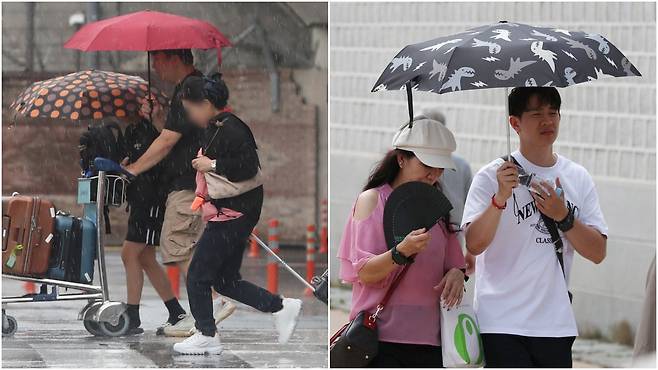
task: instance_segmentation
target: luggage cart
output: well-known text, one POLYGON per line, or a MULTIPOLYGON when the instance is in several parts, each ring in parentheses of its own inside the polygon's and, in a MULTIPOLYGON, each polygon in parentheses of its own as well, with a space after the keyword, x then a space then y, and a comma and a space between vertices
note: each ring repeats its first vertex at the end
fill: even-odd
POLYGON ((86 284, 46 278, 33 278, 2 274, 3 278, 35 283, 39 286, 39 292, 27 295, 2 297, 2 335, 11 335, 15 333, 18 327, 16 319, 5 312, 7 304, 15 304, 29 302, 42 302, 84 300, 88 302, 78 314, 78 320, 82 320, 85 328, 88 332, 96 336, 120 336, 125 334, 129 327, 129 318, 126 312, 126 307, 125 303, 110 300, 107 278, 104 250, 104 205, 119 207, 125 202, 125 195, 128 182, 122 177, 99 171, 97 176, 78 179, 78 203, 83 205, 83 217, 94 223, 96 227, 96 256, 98 271, 98 280, 100 285, 86 284), (76 293, 59 292, 61 288, 76 290, 76 293))

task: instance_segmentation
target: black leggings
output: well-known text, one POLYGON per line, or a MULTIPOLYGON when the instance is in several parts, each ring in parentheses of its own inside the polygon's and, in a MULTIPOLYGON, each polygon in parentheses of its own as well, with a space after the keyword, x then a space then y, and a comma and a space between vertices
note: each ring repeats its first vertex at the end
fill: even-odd
POLYGON ((495 368, 534 368, 539 367, 562 368, 568 368, 572 367, 572 347, 575 337, 529 337, 507 334, 481 334, 485 356, 485 366, 495 368))
POLYGON ((377 355, 368 366, 374 368, 443 368, 442 357, 442 351, 440 346, 385 342, 380 341, 377 355))
POLYGON ((214 336, 216 332, 216 326, 214 321, 211 291, 212 286, 218 293, 248 305, 262 312, 278 312, 282 307, 282 298, 241 278, 240 269, 248 238, 256 223, 243 216, 235 220, 219 222, 208 222, 206 227, 195 248, 194 254, 189 267, 187 279, 187 292, 191 312, 196 321, 195 327, 206 336, 214 336))

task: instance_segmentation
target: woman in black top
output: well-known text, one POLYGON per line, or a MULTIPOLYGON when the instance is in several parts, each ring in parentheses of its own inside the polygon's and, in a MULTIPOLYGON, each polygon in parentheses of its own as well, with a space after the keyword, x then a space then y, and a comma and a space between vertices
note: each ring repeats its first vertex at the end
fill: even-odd
MULTIPOLYGON (((260 216, 263 200, 263 185, 239 195, 221 199, 208 199, 217 209, 217 217, 210 220, 198 242, 188 270, 187 287, 190 310, 196 321, 195 326, 197 331, 192 337, 174 345, 174 351, 183 354, 220 354, 222 349, 212 313, 211 287, 224 296, 237 300, 261 311, 274 314, 280 343, 286 343, 294 330, 301 308, 301 300, 284 298, 242 279, 239 271, 247 241, 260 216)), ((258 174, 260 166, 255 139, 249 127, 227 109, 228 89, 222 80, 197 77, 189 77, 182 86, 182 101, 189 118, 193 124, 205 129, 202 155, 193 160, 191 165, 198 171, 204 173, 213 171, 236 183, 251 179, 258 174)))

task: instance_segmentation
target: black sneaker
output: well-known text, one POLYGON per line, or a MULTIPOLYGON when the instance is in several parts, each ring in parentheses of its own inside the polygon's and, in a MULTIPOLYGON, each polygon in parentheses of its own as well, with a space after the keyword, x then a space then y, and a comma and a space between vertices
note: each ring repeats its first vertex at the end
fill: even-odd
POLYGON ((142 334, 144 333, 144 332, 143 328, 139 327, 132 327, 134 328, 129 328, 125 334, 127 336, 142 334))

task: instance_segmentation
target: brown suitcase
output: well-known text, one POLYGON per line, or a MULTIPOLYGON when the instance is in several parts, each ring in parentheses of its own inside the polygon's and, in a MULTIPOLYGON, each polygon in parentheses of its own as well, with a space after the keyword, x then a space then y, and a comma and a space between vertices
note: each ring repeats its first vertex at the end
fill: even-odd
POLYGON ((51 251, 51 245, 54 235, 55 209, 52 203, 39 197, 19 196, 14 196, 7 201, 3 201, 2 260, 2 274, 33 277, 43 277, 47 273, 51 251))

